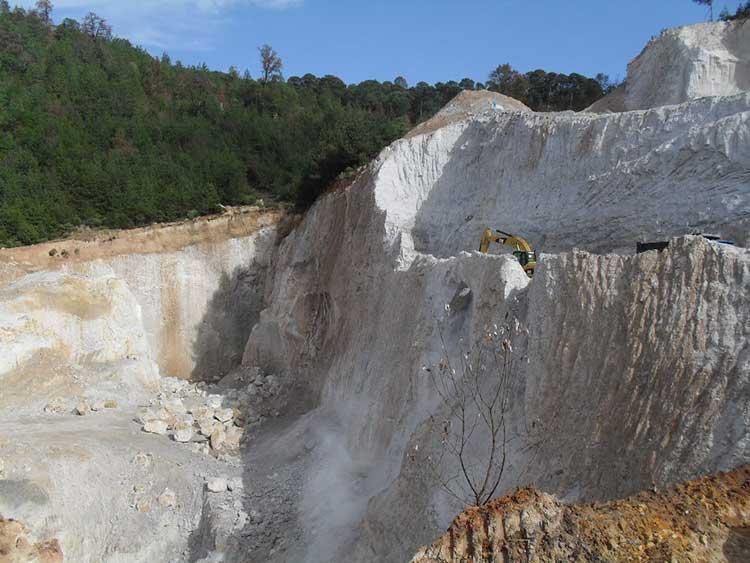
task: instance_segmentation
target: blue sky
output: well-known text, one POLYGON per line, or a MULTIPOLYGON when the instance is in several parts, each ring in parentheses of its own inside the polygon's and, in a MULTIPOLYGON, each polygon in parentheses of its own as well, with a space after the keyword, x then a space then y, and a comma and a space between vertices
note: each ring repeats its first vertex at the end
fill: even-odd
MULTIPOLYGON (((115 34, 126 38, 159 56, 164 51, 186 64, 205 64, 221 71, 233 66, 257 76, 259 72, 257 47, 268 42, 283 56, 285 77, 310 72, 317 75, 333 74, 350 83, 368 79, 389 80, 403 74, 411 85, 421 80, 432 82, 469 77, 483 82, 491 69, 507 61, 522 72, 539 68, 551 71, 594 75, 601 71, 624 79, 627 62, 639 53, 648 40, 665 28, 706 20, 707 11, 690 0, 632 0, 626 3, 609 0, 55 0, 54 20, 58 22, 69 16, 80 20, 87 11, 94 11, 112 24, 115 34)), ((717 13, 724 5, 734 11, 740 0, 717 0, 717 13)), ((16 0, 23 7, 33 6, 34 0, 16 0)))

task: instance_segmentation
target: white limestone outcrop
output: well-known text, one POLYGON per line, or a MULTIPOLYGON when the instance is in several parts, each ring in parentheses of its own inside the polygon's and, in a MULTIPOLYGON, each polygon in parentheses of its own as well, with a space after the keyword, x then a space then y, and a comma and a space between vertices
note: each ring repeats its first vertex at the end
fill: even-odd
POLYGON ((747 244, 750 228, 750 96, 747 92, 620 114, 538 114, 522 111, 450 112, 463 117, 444 121, 444 115, 386 149, 350 188, 324 196, 278 250, 269 302, 247 344, 245 363, 295 375, 310 395, 321 397, 315 415, 300 419, 292 434, 325 428, 306 480, 299 517, 307 539, 292 556, 308 560, 398 561, 408 558, 416 545, 429 542, 456 511, 421 468, 411 462, 415 448, 425 449, 423 422, 440 408, 421 367, 439 362, 445 340, 451 354, 482 337, 484 328, 509 314, 530 328, 530 362, 523 370, 524 387, 514 404, 513 425, 544 429, 545 439, 535 450, 542 460, 534 464, 525 452, 535 435, 513 452, 502 490, 533 480, 566 499, 596 499, 631 493, 655 483, 661 486, 750 460, 747 424, 732 427, 729 420, 746 420, 750 368, 745 357, 748 252, 693 238, 679 239, 668 252, 634 256, 637 241, 677 238, 696 232, 717 232, 747 244), (488 226, 524 235, 543 253, 537 276, 530 283, 513 259, 474 253, 481 231, 488 226), (447 313, 444 306, 468 290, 462 311, 447 313), (575 248, 609 255, 569 254, 575 248), (322 510, 331 516, 324 522, 314 516, 322 510))
POLYGON ((158 373, 143 328, 140 307, 125 283, 115 276, 86 277, 58 272, 45 272, 27 276, 0 290, 0 397, 0 409, 12 408, 16 413, 33 404, 40 409, 49 399, 79 395, 96 398, 121 398, 132 403, 143 397, 149 387, 153 388, 158 380, 158 373))
POLYGON ((593 104, 587 111, 598 112, 618 112, 648 109, 669 105, 679 104, 704 97, 733 96, 750 90, 750 20, 730 22, 713 22, 664 30, 660 35, 652 39, 642 52, 628 65, 626 82, 622 86, 603 99, 593 104))
POLYGON ((112 275, 123 281, 132 292, 142 311, 142 325, 152 353, 162 375, 198 379, 213 379, 225 375, 239 363, 249 332, 262 308, 265 277, 275 236, 274 229, 263 229, 248 236, 203 244, 190 245, 175 251, 143 254, 131 253, 70 266, 87 276, 112 275))
POLYGON ((745 21, 707 23, 666 30, 650 42, 641 54, 629 64, 626 85, 625 108, 629 110, 645 109, 681 103, 704 97, 731 96, 750 90, 750 21, 745 21))
MULTIPOLYGON (((163 375, 197 379, 216 379, 226 374, 240 362, 247 338, 262 308, 267 272, 276 238, 275 224, 283 214, 277 210, 262 211, 255 208, 249 208, 218 216, 192 221, 103 234, 89 238, 50 242, 35 246, 0 250, 0 288, 16 283, 34 284, 34 278, 22 281, 29 273, 61 272, 84 284, 116 279, 134 299, 133 314, 138 310, 138 318, 129 322, 130 330, 143 332, 151 357, 163 375)), ((76 299, 85 304, 87 291, 76 299)), ((14 355, 10 353, 0 360, 11 361, 14 355)), ((103 341, 97 345, 106 349, 109 344, 103 341)))

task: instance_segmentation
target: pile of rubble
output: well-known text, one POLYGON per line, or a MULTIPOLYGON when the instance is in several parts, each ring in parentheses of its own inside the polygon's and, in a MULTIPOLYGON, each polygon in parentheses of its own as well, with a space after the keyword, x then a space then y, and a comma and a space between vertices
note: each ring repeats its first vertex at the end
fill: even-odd
POLYGON ((104 399, 90 400, 82 399, 76 402, 74 407, 71 408, 71 402, 65 399, 59 397, 51 400, 44 408, 45 414, 64 414, 69 413, 84 416, 90 413, 114 409, 118 409, 118 402, 113 399, 104 399))
POLYGON ((177 442, 191 444, 195 451, 215 455, 237 452, 244 437, 246 428, 261 423, 264 417, 257 404, 265 398, 278 394, 281 386, 274 375, 265 376, 258 370, 254 370, 248 384, 240 388, 211 387, 203 383, 192 383, 179 379, 166 377, 162 378, 160 393, 139 414, 138 420, 145 432, 170 436, 177 442))

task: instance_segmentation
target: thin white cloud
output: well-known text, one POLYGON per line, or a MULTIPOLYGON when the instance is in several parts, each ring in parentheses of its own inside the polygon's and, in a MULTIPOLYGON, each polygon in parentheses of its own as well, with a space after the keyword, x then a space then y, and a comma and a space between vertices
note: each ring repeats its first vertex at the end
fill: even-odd
MULTIPOLYGON (((65 17, 73 17, 80 20, 89 11, 95 12, 112 24, 115 34, 142 46, 166 50, 176 49, 198 51, 210 50, 214 39, 226 21, 225 16, 232 9, 254 7, 259 9, 284 10, 302 5, 304 0, 97 0, 53 0, 54 5, 53 20, 60 21, 65 17)), ((16 0, 16 4, 26 8, 32 8, 36 0, 16 0)))
MULTIPOLYGON (((53 2, 56 9, 67 10, 87 9, 93 11, 109 8, 120 11, 125 9, 129 12, 150 11, 157 9, 171 10, 175 9, 190 10, 198 9, 203 12, 217 13, 236 6, 252 6, 269 9, 285 9, 302 5, 303 0, 131 0, 127 3, 120 0, 57 0, 53 2)), ((16 0, 14 3, 26 8, 34 7, 35 0, 16 0)))

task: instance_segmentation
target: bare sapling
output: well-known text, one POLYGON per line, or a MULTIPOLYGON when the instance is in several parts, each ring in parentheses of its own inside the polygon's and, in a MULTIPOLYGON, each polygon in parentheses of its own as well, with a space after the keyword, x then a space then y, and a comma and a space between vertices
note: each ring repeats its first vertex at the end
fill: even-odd
POLYGON ((424 367, 443 406, 442 415, 431 417, 428 422, 432 443, 439 443, 437 454, 428 456, 427 461, 441 487, 453 498, 464 504, 484 505, 495 496, 507 466, 510 441, 519 438, 509 426, 509 412, 515 391, 519 389, 520 363, 528 361, 525 355, 527 332, 516 318, 506 318, 504 324, 488 327, 477 342, 471 344, 470 349, 451 356, 441 326, 438 329, 443 357, 437 365, 424 367))

